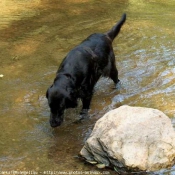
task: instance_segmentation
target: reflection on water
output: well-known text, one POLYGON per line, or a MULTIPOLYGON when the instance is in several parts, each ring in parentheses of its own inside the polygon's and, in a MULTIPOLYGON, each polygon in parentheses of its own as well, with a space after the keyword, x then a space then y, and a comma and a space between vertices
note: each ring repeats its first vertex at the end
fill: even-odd
POLYGON ((0 29, 5 28, 13 21, 15 21, 19 20, 24 17, 29 17, 37 15, 37 11, 38 12, 36 8, 37 8, 41 7, 41 3, 40 0, 33 0, 29 1, 23 0, 1 0, 0 5, 1 9, 0 14, 0 25, 1 23, 0 29))
MULTIPOLYGON (((109 2, 108 1, 66 0, 56 1, 58 0, 33 0, 29 1, 23 0, 1 0, 0 5, 1 9, 0 14, 0 74, 5 75, 0 80, 0 104, 1 108, 0 113, 0 170, 34 170, 39 172, 48 171, 58 171, 73 170, 82 171, 97 170, 96 168, 82 163, 77 156, 84 142, 91 132, 95 122, 99 118, 106 112, 113 108, 124 104, 157 108, 163 111, 171 118, 174 124, 175 112, 174 97, 175 85, 175 79, 174 20, 175 22, 174 2, 161 0, 155 1, 123 0, 117 1, 113 0, 109 2), (120 17, 123 12, 127 13, 128 17, 127 21, 118 37, 114 42, 114 50, 116 54, 116 61, 120 79, 122 83, 122 88, 118 91, 113 88, 112 81, 104 78, 99 81, 96 86, 96 91, 92 101, 90 114, 92 115, 90 120, 78 125, 72 123, 80 111, 81 105, 76 109, 67 110, 65 114, 65 120, 63 125, 56 129, 50 128, 48 120, 49 111, 45 97, 45 91, 52 82, 59 64, 62 59, 71 48, 78 44, 90 34, 96 32, 106 32, 120 17)), ((175 174, 175 167, 156 173, 158 174, 175 174)), ((111 174, 115 173, 109 169, 111 174)))

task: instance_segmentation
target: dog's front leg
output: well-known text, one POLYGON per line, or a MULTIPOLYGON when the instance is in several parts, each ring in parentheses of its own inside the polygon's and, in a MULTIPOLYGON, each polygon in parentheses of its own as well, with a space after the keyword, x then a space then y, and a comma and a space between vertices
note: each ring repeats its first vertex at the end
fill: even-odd
POLYGON ((90 105, 90 104, 92 97, 92 93, 91 95, 87 95, 89 96, 87 97, 82 98, 82 102, 83 104, 82 109, 80 113, 80 120, 86 119, 89 118, 88 112, 90 105))

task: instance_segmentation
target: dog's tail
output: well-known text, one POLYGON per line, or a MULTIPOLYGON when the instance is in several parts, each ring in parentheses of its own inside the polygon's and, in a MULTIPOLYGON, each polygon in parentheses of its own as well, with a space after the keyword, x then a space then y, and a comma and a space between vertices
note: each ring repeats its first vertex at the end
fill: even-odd
POLYGON ((113 28, 106 33, 111 40, 113 41, 116 36, 117 36, 120 31, 120 30, 126 19, 126 14, 124 13, 121 18, 119 22, 114 26, 113 27, 113 28))

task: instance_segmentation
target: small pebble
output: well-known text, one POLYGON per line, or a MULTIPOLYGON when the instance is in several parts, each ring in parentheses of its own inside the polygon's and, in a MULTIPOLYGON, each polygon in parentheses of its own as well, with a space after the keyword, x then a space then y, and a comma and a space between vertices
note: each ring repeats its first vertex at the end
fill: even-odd
POLYGON ((97 168, 101 169, 104 168, 105 168, 105 164, 97 164, 97 166, 96 164, 97 168))
POLYGON ((97 162, 92 160, 87 160, 88 163, 93 164, 97 164, 97 162))
POLYGON ((3 78, 5 76, 2 74, 0 74, 0 78, 3 78))

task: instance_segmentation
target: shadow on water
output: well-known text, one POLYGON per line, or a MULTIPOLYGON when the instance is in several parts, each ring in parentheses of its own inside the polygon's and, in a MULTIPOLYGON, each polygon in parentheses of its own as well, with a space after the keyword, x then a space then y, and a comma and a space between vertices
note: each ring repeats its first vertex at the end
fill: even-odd
MULTIPOLYGON (((89 171, 91 170, 104 172, 84 163, 76 157, 91 132, 95 122, 106 112, 114 108, 124 104, 136 106, 142 106, 158 108, 164 112, 174 120, 175 114, 174 96, 175 86, 175 63, 174 59, 175 55, 174 46, 174 7, 175 3, 161 0, 157 1, 149 1, 145 2, 136 0, 107 1, 67 0, 63 1, 51 0, 15 1, 9 0, 0 2, 3 9, 0 13, 0 49, 1 53, 0 58, 0 74, 4 75, 0 80, 0 104, 1 108, 0 115, 0 171, 11 170, 33 170, 38 171, 41 175, 45 171, 89 171), (52 82, 59 64, 69 50, 78 44, 90 34, 96 32, 106 32, 120 17, 124 11, 129 15, 127 21, 118 37, 113 44, 116 55, 116 61, 120 79, 122 83, 122 88, 118 91, 113 88, 112 80, 102 79, 96 84, 95 93, 92 101, 90 113, 92 117, 87 121, 80 124, 72 124, 80 110, 82 104, 76 109, 67 110, 65 114, 65 121, 61 127, 53 129, 49 126, 49 111, 45 95, 46 90, 52 82)), ((175 171, 174 167, 160 172, 156 174, 167 174, 172 175, 175 171)), ((111 175, 116 173, 110 170, 104 170, 110 172, 111 175)))

